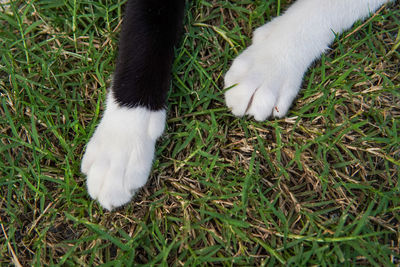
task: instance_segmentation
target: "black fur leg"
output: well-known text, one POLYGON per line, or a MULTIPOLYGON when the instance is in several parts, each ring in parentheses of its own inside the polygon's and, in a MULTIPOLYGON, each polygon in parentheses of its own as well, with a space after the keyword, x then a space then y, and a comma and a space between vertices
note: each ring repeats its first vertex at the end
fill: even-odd
POLYGON ((119 53, 116 69, 114 76, 112 89, 116 100, 120 105, 130 107, 142 106, 152 110, 159 110, 165 107, 166 95, 170 85, 170 73, 173 60, 174 46, 178 38, 182 23, 184 7, 184 0, 130 0, 127 4, 120 38, 119 53))

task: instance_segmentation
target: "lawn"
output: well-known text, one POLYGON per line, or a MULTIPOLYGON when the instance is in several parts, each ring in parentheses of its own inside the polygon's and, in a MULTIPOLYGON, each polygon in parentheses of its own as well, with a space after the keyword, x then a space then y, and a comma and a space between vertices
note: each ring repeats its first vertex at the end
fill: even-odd
POLYGON ((305 76, 301 92, 286 118, 257 122, 250 118, 235 118, 224 105, 223 77, 233 58, 249 44, 252 30, 280 14, 290 5, 290 0, 191 1, 187 4, 184 33, 176 52, 169 97, 167 129, 158 142, 156 157, 149 182, 128 205, 111 212, 105 211, 88 196, 80 166, 84 148, 100 119, 106 92, 115 66, 119 33, 125 1, 43 0, 0 0, 0 14, 0 266, 88 266, 173 265, 262 266, 352 266, 356 265, 399 266, 400 260, 400 10, 398 1, 387 5, 365 21, 358 21, 352 29, 337 37, 327 54, 313 64, 305 76))

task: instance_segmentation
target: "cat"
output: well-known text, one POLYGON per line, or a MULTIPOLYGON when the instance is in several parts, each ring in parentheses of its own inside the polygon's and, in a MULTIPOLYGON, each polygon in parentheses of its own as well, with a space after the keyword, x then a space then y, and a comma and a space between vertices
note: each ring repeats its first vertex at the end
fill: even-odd
MULTIPOLYGON (((107 95, 106 106, 103 116, 95 132, 89 142, 82 160, 81 170, 87 177, 88 194, 106 209, 110 210, 128 203, 137 190, 144 186, 151 170, 156 140, 163 133, 166 119, 166 98, 170 83, 170 73, 173 60, 174 48, 181 32, 184 10, 184 0, 128 0, 120 39, 118 60, 111 87, 107 95)), ((271 117, 283 117, 289 109, 300 88, 303 77, 309 66, 326 50, 336 35, 351 27, 355 21, 365 18, 389 0, 298 0, 289 7, 285 13, 255 30, 251 45, 238 56, 225 76, 225 88, 231 87, 225 94, 226 104, 236 116, 250 115, 259 122, 271 117)))

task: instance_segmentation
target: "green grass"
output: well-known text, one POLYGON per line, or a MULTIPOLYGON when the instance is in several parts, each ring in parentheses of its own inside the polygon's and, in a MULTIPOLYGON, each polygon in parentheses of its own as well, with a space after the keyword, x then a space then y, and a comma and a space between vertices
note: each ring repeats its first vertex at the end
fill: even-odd
POLYGON ((0 266, 7 266, 18 261, 24 266, 63 265, 70 266, 83 265, 128 266, 134 264, 193 266, 197 265, 342 266, 362 265, 391 266, 400 265, 400 144, 400 11, 398 2, 387 6, 366 22, 357 22, 353 28, 335 40, 331 50, 312 66, 305 77, 301 92, 286 118, 259 122, 246 118, 235 118, 224 105, 222 78, 233 58, 249 44, 252 30, 285 10, 291 1, 222 1, 195 1, 188 5, 184 35, 176 52, 169 102, 169 116, 166 131, 158 143, 157 155, 149 183, 130 204, 112 212, 106 212, 87 196, 84 178, 80 172, 80 161, 84 147, 99 121, 106 91, 114 67, 124 1, 107 1, 48 0, 26 1, 15 0, 0 6, 0 218, 0 266))

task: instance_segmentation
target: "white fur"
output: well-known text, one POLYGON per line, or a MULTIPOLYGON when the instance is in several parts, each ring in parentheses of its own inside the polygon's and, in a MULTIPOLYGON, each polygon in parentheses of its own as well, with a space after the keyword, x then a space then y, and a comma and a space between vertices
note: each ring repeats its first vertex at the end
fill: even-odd
POLYGON ((161 135, 164 129, 165 125, 166 114, 165 110, 159 111, 151 111, 144 107, 128 108, 119 106, 115 101, 111 93, 107 97, 106 109, 103 117, 94 134, 87 146, 82 162, 82 172, 87 175, 87 183, 88 191, 91 197, 98 200, 103 207, 109 210, 129 202, 133 194, 146 183, 152 166, 156 139, 161 135))
POLYGON ((227 106, 232 109, 232 113, 237 116, 250 115, 260 122, 270 116, 281 117, 286 114, 293 100, 300 89, 303 76, 310 64, 315 60, 327 49, 329 44, 334 40, 335 34, 340 33, 351 26, 357 20, 367 16, 388 0, 297 0, 283 15, 260 27, 254 32, 253 43, 240 55, 234 61, 230 69, 225 76, 225 87, 235 86, 226 92, 225 97, 227 106))

